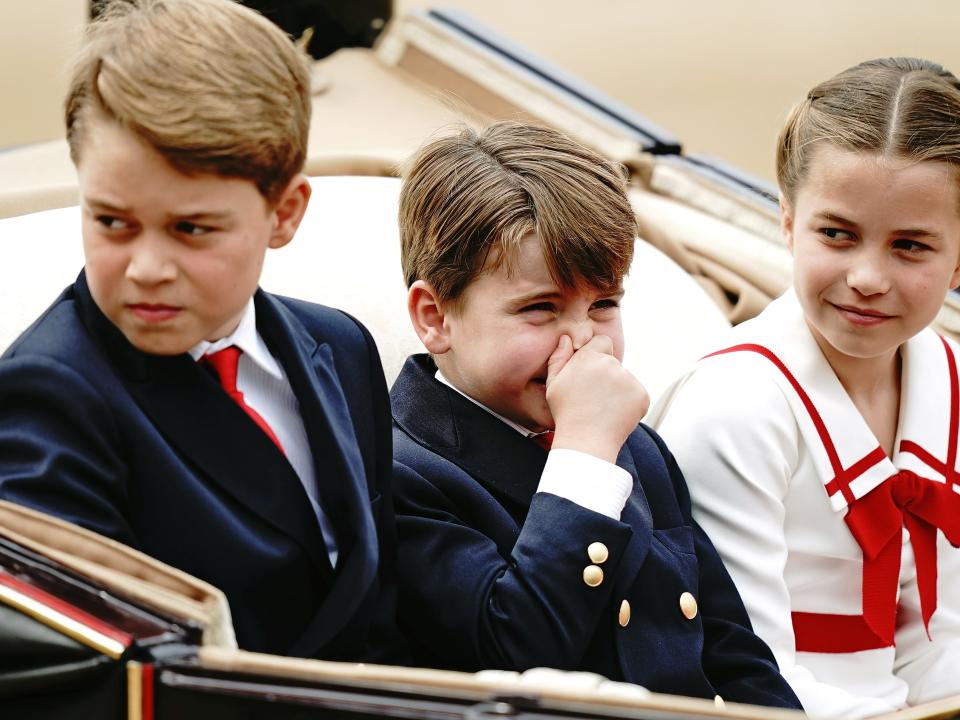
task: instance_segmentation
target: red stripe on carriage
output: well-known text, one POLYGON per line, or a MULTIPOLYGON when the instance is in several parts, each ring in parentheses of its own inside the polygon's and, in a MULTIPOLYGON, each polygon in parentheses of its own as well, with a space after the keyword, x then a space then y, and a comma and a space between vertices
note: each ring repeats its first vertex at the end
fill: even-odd
POLYGON ((100 634, 121 644, 124 648, 128 648, 133 642, 133 636, 112 626, 92 615, 39 588, 24 582, 5 572, 0 572, 0 583, 84 626, 100 634))
POLYGON ((141 670, 141 704, 142 720, 153 720, 154 716, 154 664, 143 664, 141 670))

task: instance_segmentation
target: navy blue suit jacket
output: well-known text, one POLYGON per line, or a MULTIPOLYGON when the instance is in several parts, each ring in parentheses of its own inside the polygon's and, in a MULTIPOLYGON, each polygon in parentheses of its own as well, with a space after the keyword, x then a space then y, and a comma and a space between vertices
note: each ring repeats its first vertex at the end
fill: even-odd
POLYGON ((315 463, 322 506, 333 523, 340 557, 332 569, 319 525, 298 476, 276 446, 222 390, 214 377, 186 354, 166 357, 139 352, 95 306, 83 274, 0 358, 0 497, 55 515, 133 547, 221 588, 229 600, 240 647, 255 651, 339 659, 391 660, 400 647, 396 640, 395 530, 390 493, 391 451, 389 402, 378 353, 368 331, 341 311, 257 291, 255 301, 258 332, 285 370, 298 401, 315 463))
POLYGON ((496 668, 519 670, 542 666, 598 672, 610 678, 644 685, 653 691, 797 708, 800 702, 779 673, 770 649, 753 633, 741 599, 712 544, 691 517, 689 496, 681 473, 659 436, 642 425, 630 436, 617 461, 634 479, 633 491, 618 521, 537 489, 547 452, 434 378, 435 366, 426 355, 410 357, 390 393, 394 415, 395 494, 399 540, 401 625, 416 642, 419 663, 461 670, 496 668), (583 569, 591 563, 586 548, 593 542, 603 542, 609 550, 600 586, 590 587, 583 580, 583 569), (689 591, 700 607, 691 621, 681 611, 679 597, 689 591), (629 623, 620 625, 622 601, 630 605, 629 623))

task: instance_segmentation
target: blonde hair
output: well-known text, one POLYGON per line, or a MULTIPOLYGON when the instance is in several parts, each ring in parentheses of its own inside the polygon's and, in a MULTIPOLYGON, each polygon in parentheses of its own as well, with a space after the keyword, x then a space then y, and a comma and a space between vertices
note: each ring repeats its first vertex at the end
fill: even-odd
POLYGON ((455 309, 462 293, 481 271, 513 266, 519 242, 531 232, 536 232, 553 280, 563 287, 571 287, 583 281, 608 292, 618 287, 631 263, 637 224, 627 196, 624 170, 551 128, 513 122, 499 122, 478 133, 468 128, 425 145, 413 158, 404 175, 400 198, 399 219, 403 273, 408 287, 418 279, 430 283, 440 300, 455 309))
POLYGON ((804 100, 793 109, 777 141, 777 177, 781 192, 788 202, 793 203, 798 188, 808 169, 811 151, 824 142, 842 149, 870 153, 916 161, 937 160, 960 166, 960 80, 937 63, 915 58, 884 58, 865 62, 844 71, 813 88, 804 100))
POLYGON ((114 121, 144 139, 182 173, 204 172, 251 180, 267 200, 274 203, 296 173, 300 172, 305 161, 311 106, 309 66, 306 57, 279 28, 255 12, 229 0, 111 0, 88 29, 82 49, 75 64, 65 105, 67 139, 74 164, 82 162, 84 127, 94 113, 114 121))

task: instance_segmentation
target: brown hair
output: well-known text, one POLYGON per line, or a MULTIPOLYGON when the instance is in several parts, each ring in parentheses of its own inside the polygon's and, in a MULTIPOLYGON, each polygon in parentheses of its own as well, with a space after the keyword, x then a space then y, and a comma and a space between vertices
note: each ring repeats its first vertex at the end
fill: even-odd
POLYGON ((884 58, 865 62, 844 71, 813 88, 802 102, 793 109, 777 142, 777 178, 782 193, 788 202, 792 203, 808 168, 811 151, 823 141, 846 150, 868 152, 917 161, 931 160, 944 161, 960 167, 960 80, 937 63, 915 58, 884 58))
POLYGON ((90 26, 73 71, 65 106, 67 138, 75 165, 82 161, 84 126, 94 112, 119 123, 149 143, 177 169, 185 173, 205 172, 251 180, 267 200, 273 203, 304 164, 311 111, 310 78, 306 57, 279 28, 257 13, 230 0, 111 0, 90 26))
POLYGON ((400 196, 399 218, 403 272, 408 286, 421 279, 431 284, 441 302, 449 302, 454 310, 460 295, 479 273, 506 265, 509 271, 521 239, 533 231, 537 234, 553 280, 565 288, 584 281, 605 291, 616 289, 631 264, 637 223, 625 193, 626 181, 623 169, 550 128, 512 122, 499 122, 478 133, 466 127, 457 134, 430 142, 414 156, 405 174, 400 196))

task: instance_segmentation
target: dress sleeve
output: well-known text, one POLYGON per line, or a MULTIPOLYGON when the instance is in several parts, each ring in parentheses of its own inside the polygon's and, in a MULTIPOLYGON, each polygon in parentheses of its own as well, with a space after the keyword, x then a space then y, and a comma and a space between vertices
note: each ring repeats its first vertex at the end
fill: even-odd
POLYGON ((816 679, 797 657, 791 614, 791 598, 784 576, 788 550, 785 532, 785 501, 792 477, 800 461, 802 438, 787 400, 777 384, 757 375, 756 366, 736 356, 701 365, 685 382, 663 398, 654 413, 656 426, 677 460, 691 491, 694 517, 712 541, 739 590, 755 632, 771 647, 781 672, 793 688, 808 714, 814 717, 864 717, 897 709, 874 698, 855 696, 844 689, 816 679))

